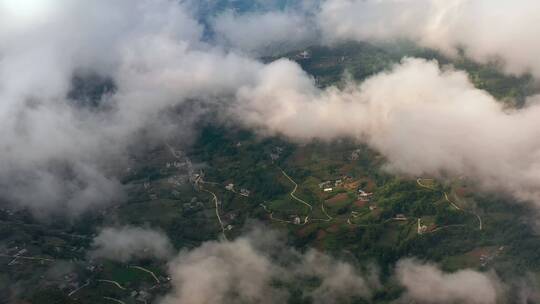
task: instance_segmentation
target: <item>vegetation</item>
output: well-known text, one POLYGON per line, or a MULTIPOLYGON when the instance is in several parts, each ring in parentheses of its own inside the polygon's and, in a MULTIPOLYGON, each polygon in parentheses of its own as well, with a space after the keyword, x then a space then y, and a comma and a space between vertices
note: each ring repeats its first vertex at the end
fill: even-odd
MULTIPOLYGON (((540 238, 526 221, 530 213, 526 206, 509 204, 510 199, 480 191, 468 181, 426 179, 419 182, 418 177, 391 175, 383 170, 384 159, 368 147, 345 139, 330 143, 314 142, 300 146, 277 137, 263 138, 241 128, 208 124, 200 126, 200 134, 187 154, 194 166, 194 173, 204 173, 204 188, 218 197, 218 211, 228 229, 225 233, 231 239, 241 234, 246 222, 255 219, 274 228, 287 231, 290 243, 300 251, 313 248, 366 263, 377 262, 382 268, 384 289, 374 294, 375 303, 388 303, 398 298, 402 291, 390 278, 391 270, 400 258, 412 256, 441 263, 444 269, 452 271, 465 267, 495 270, 502 278, 509 270, 540 273, 540 238), (485 263, 478 258, 478 252, 494 258, 485 263), (369 199, 360 196, 360 190, 369 194, 369 199), (483 228, 479 228, 478 217, 483 221, 483 228)), ((87 252, 98 227, 112 223, 157 227, 166 232, 178 250, 193 248, 206 241, 218 239, 223 232, 216 218, 216 203, 208 192, 200 191, 186 173, 166 165, 178 161, 165 145, 148 146, 148 153, 136 157, 137 165, 121 179, 127 190, 127 203, 98 211, 74 222, 58 219, 45 223, 34 220, 25 210, 0 211, 0 238, 5 248, 26 247, 33 255, 68 263, 78 277, 77 284, 82 285, 87 279, 92 282, 76 297, 66 296, 74 287, 66 287, 64 276, 43 284, 41 277, 47 274, 50 265, 45 263, 24 263, 8 266, 12 258, 0 257, 0 295, 6 289, 3 284, 10 281, 23 282, 31 291, 24 297, 32 303, 100 303, 105 296, 130 300, 129 293, 104 284, 96 284, 97 279, 115 280, 134 290, 148 288, 152 281, 143 273, 137 272, 120 263, 94 261, 100 270, 88 270, 87 252), (172 184, 170 178, 186 177, 182 183, 172 184)), ((474 85, 488 91, 502 101, 519 107, 534 89, 529 76, 503 76, 495 63, 480 65, 463 58, 451 60, 433 51, 419 48, 406 43, 393 47, 348 43, 335 48, 310 47, 311 59, 298 61, 304 69, 315 77, 320 86, 339 85, 345 71, 357 79, 363 79, 389 67, 405 55, 437 60, 442 64, 450 63, 469 72, 474 85)), ((302 291, 318 283, 308 280, 282 286, 292 293, 289 303, 313 303, 302 291)), ((105 94, 115 87, 106 80, 95 79, 99 89, 76 86, 79 91, 91 90, 91 94, 105 94)), ((136 263, 150 268, 160 275, 166 275, 166 266, 163 262, 142 260, 136 263)), ((296 60, 297 51, 286 55, 296 60)), ((156 292, 156 296, 167 291, 165 287, 156 292)))

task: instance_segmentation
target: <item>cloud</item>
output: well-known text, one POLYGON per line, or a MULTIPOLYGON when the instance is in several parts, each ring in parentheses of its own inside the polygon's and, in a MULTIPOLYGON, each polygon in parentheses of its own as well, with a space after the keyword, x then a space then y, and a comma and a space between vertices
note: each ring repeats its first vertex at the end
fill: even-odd
POLYGON ((212 21, 212 27, 216 35, 216 39, 220 44, 244 51, 250 54, 257 55, 276 55, 284 52, 301 48, 314 43, 318 40, 316 27, 302 12, 288 11, 255 12, 244 14, 237 14, 229 11, 216 16, 212 21))
POLYGON ((326 41, 333 42, 345 40, 380 41, 403 39, 410 39, 424 46, 441 50, 451 55, 457 53, 461 47, 467 56, 480 62, 486 62, 498 59, 503 60, 506 71, 513 73, 522 73, 531 72, 536 76, 540 76, 540 65, 536 59, 536 55, 540 50, 540 44, 537 38, 540 33, 536 24, 536 12, 540 7, 540 2, 533 0, 520 0, 511 2, 496 0, 451 0, 447 1, 435 0, 327 0, 322 5, 317 19, 326 41))
POLYGON ((137 227, 124 226, 116 228, 114 227, 104 228, 94 239, 92 245, 92 249, 88 255, 92 258, 103 258, 123 262, 127 262, 134 259, 147 258, 154 258, 166 260, 172 256, 173 252, 173 248, 167 236, 159 231, 137 227))
POLYGON ((540 108, 536 97, 530 99, 527 107, 520 110, 505 109, 503 105, 486 92, 475 88, 466 73, 447 67, 440 68, 436 62, 419 59, 407 59, 390 70, 371 77, 361 84, 351 83, 341 90, 334 87, 322 90, 315 87, 313 81, 297 66, 287 61, 277 61, 265 67, 258 75, 256 85, 244 87, 238 91, 237 99, 239 103, 233 110, 244 124, 258 130, 263 134, 281 134, 298 141, 308 141, 314 139, 331 140, 342 137, 354 138, 367 143, 386 157, 388 170, 411 175, 468 176, 477 180, 488 189, 508 192, 521 199, 540 202, 540 189, 537 182, 540 175, 540 143, 530 139, 538 136, 540 108))
MULTIPOLYGON (((169 264, 169 272, 172 278, 172 291, 162 299, 161 303, 165 304, 188 303, 214 303, 218 304, 237 303, 285 303, 292 297, 287 286, 302 286, 302 299, 309 299, 314 303, 354 303, 359 299, 370 300, 373 294, 382 288, 379 279, 379 274, 375 267, 360 271, 359 266, 338 259, 311 248, 302 253, 286 245, 284 237, 276 232, 258 227, 232 241, 209 241, 194 249, 181 251, 169 264)), ((493 304, 506 296, 507 287, 493 272, 483 273, 470 269, 466 269, 451 273, 442 271, 437 265, 422 262, 412 259, 401 259, 396 265, 392 272, 396 283, 402 286, 405 290, 396 303, 448 303, 493 304)), ((530 296, 529 290, 525 290, 519 295, 523 298, 530 296)))
POLYGON ((445 273, 433 265, 420 263, 410 259, 400 260, 396 268, 396 276, 398 280, 406 289, 405 295, 403 297, 403 302, 408 303, 412 300, 418 303, 456 303, 479 304, 492 304, 497 303, 498 295, 498 291, 500 287, 498 279, 490 275, 466 269, 458 271, 454 273, 445 273))
MULTIPOLYGON (((191 112, 175 119, 162 119, 190 99, 204 99, 227 98, 241 84, 249 83, 250 75, 262 65, 250 59, 222 51, 201 41, 203 28, 182 5, 168 0, 98 1, 76 3, 60 0, 47 0, 42 9, 36 5, 36 16, 29 18, 20 15, 25 8, 14 2, 9 10, 0 10, 0 128, 0 195, 10 203, 29 208, 37 215, 62 214, 73 216, 123 200, 122 187, 118 181, 119 175, 128 165, 129 150, 140 145, 138 136, 143 130, 157 138, 167 137, 173 129, 175 136, 192 133, 188 123, 201 113, 191 112), (95 75, 113 80, 115 90, 99 98, 97 109, 80 107, 80 103, 69 99, 73 78, 80 75, 95 75)), ((203 107, 192 107, 204 113, 203 107)))
POLYGON ((274 232, 263 231, 259 229, 233 241, 208 242, 193 250, 181 252, 169 265, 173 286, 173 291, 162 300, 163 304, 186 303, 214 303, 218 304, 235 303, 285 303, 290 295, 286 289, 277 287, 277 281, 290 283, 307 278, 317 278, 321 283, 310 291, 305 291, 304 297, 311 296, 315 303, 348 303, 355 298, 370 298, 371 289, 379 285, 371 278, 366 278, 350 264, 336 260, 327 255, 312 250, 302 254, 287 246, 283 242, 274 232))
POLYGON ((372 295, 373 289, 379 288, 378 277, 378 273, 374 269, 366 275, 360 275, 357 269, 352 264, 337 260, 325 254, 315 250, 309 250, 302 258, 302 263, 296 271, 299 276, 309 276, 321 278, 321 283, 316 289, 308 293, 313 299, 314 303, 348 303, 353 297, 362 298, 368 298, 372 295))
POLYGON ((226 47, 205 39, 205 28, 184 5, 164 0, 68 2, 61 0, 47 0, 47 6, 36 6, 32 18, 21 16, 16 5, 0 12, 0 152, 0 196, 19 206, 29 207, 36 214, 62 213, 74 216, 124 200, 119 175, 128 165, 128 155, 132 148, 141 144, 139 135, 144 131, 157 141, 172 134, 191 134, 190 124, 209 109, 264 134, 281 134, 298 141, 351 137, 368 144, 386 157, 391 171, 414 175, 469 175, 488 188, 508 192, 520 199, 540 201, 540 193, 537 181, 540 175, 539 144, 530 138, 537 138, 538 97, 531 97, 526 107, 520 111, 505 109, 486 92, 475 89, 463 72, 438 67, 436 63, 411 59, 360 84, 350 83, 343 89, 331 88, 321 90, 297 64, 286 60, 265 64, 226 49, 231 46, 245 52, 269 49, 266 44, 299 43, 321 29, 326 38, 363 40, 408 38, 452 52, 456 45, 464 45, 473 58, 482 61, 494 54, 505 58, 509 71, 535 70, 531 53, 537 54, 534 43, 513 53, 509 38, 527 40, 537 27, 527 27, 535 2, 523 1, 509 7, 501 2, 416 0, 342 1, 330 0, 280 11, 251 12, 243 15, 227 12, 214 18, 214 29, 226 47), (110 78, 116 89, 100 97, 97 109, 79 106, 69 98, 73 77, 81 74, 110 78), (494 14, 519 21, 503 31, 498 21, 492 33, 479 24, 492 25, 494 14), (184 105, 192 110, 171 120, 171 114, 184 105), (193 107, 185 105, 188 100, 201 105, 193 107), (247 22, 249 31, 242 29, 243 22, 247 22), (472 31, 460 31, 461 26, 472 31))
POLYGON ((218 304, 238 302, 251 303, 274 303, 274 298, 279 292, 270 286, 273 271, 273 266, 268 258, 256 252, 247 239, 241 239, 230 243, 220 243, 214 242, 205 244, 191 252, 181 254, 171 266, 172 279, 175 287, 174 294, 166 298, 162 303, 214 303, 218 304))

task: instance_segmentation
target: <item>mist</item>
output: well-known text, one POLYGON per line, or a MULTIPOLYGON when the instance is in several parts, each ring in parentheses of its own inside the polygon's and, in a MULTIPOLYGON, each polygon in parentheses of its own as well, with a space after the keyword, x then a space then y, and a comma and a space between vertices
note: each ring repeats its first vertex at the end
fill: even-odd
POLYGON ((204 39, 205 26, 194 17, 192 7, 164 0, 119 1, 112 3, 103 1, 81 4, 66 3, 60 0, 48 0, 48 6, 34 12, 31 19, 6 9, 1 11, 0 44, 0 116, 2 137, 0 163, 0 191, 4 199, 17 206, 29 207, 37 215, 59 213, 75 216, 87 211, 123 202, 124 197, 119 175, 129 164, 128 151, 139 144, 141 130, 150 133, 156 141, 172 135, 192 134, 191 123, 202 113, 194 112, 172 119, 162 119, 187 100, 195 100, 203 106, 195 109, 217 109, 223 119, 239 123, 264 135, 283 135, 294 141, 325 140, 348 137, 367 143, 387 159, 387 169, 392 172, 415 176, 469 176, 488 189, 503 191, 523 200, 540 201, 538 188, 539 168, 537 134, 537 97, 530 97, 525 108, 520 110, 507 109, 486 92, 474 88, 465 73, 418 59, 410 59, 359 84, 352 81, 343 88, 318 89, 312 78, 295 63, 285 59, 265 65, 248 54, 267 47, 258 33, 266 33, 271 44, 300 45, 321 33, 321 42, 332 43, 328 37, 338 40, 380 40, 404 38, 451 53, 461 46, 469 57, 484 62, 494 55, 503 59, 508 72, 535 72, 534 44, 517 52, 499 45, 510 39, 531 39, 535 26, 527 27, 535 3, 531 1, 509 7, 501 2, 439 1, 417 0, 405 3, 401 1, 325 1, 311 5, 299 4, 293 9, 274 11, 271 4, 266 11, 243 14, 228 12, 220 13, 213 18, 217 40, 204 39), (98 98, 98 110, 81 106, 68 98, 74 75, 94 74, 113 80, 114 90, 98 98), (485 33, 470 23, 492 25, 494 13, 521 21, 503 30, 485 33), (299 35, 284 35, 285 27, 275 27, 280 20, 288 20, 299 35), (255 23, 249 36, 237 31, 240 21, 255 23), (461 31, 454 25, 469 26, 472 31, 461 31), (456 34, 465 32, 471 36, 466 39, 456 34), (484 48, 475 46, 476 37, 484 48))
POLYGON ((255 56, 268 56, 281 54, 288 51, 300 49, 305 46, 316 43, 318 39, 317 32, 315 26, 304 14, 297 12, 282 12, 273 11, 264 13, 251 13, 239 15, 231 12, 225 12, 215 17, 212 21, 212 26, 216 35, 216 40, 222 45, 226 47, 239 50, 255 56))
MULTIPOLYGON (((381 287, 380 276, 375 265, 363 262, 364 267, 334 257, 313 249, 302 252, 286 245, 284 237, 275 231, 258 227, 232 241, 209 241, 194 249, 181 251, 169 264, 169 272, 171 276, 173 289, 160 303, 168 304, 185 303, 217 303, 221 304, 236 303, 284 303, 292 296, 287 288, 278 287, 289 284, 297 284, 303 280, 316 280, 316 284, 303 290, 302 298, 309 298, 315 303, 355 303, 359 298, 369 302, 372 297, 381 287)), ((505 297, 507 286, 493 273, 466 269, 455 272, 445 272, 436 265, 412 259, 402 259, 396 263, 391 272, 391 279, 404 289, 404 293, 395 303, 448 303, 493 304, 505 297)))
MULTIPOLYGON (((408 58, 360 83, 346 78, 343 85, 323 88, 295 62, 283 58, 266 64, 256 58, 318 44, 333 45, 350 40, 374 43, 406 39, 452 56, 462 54, 480 63, 497 62, 506 73, 540 75, 537 15, 540 4, 535 1, 399 0, 348 0, 302 1, 291 7, 277 5, 275 1, 256 1, 260 11, 243 12, 226 10, 201 21, 194 1, 141 0, 94 1, 41 0, 26 11, 15 1, 0 3, 0 201, 4 207, 27 208, 38 218, 59 214, 73 218, 126 201, 121 177, 131 164, 130 155, 149 142, 196 136, 193 126, 207 111, 217 115, 216 121, 240 125, 262 136, 282 136, 296 143, 347 138, 366 144, 383 155, 387 172, 413 177, 468 177, 484 189, 506 194, 540 208, 540 96, 530 96, 522 109, 508 108, 484 90, 476 89, 466 73, 433 61, 408 58), (96 77, 111 86, 96 96, 72 95, 77 77, 96 77), (175 111, 185 105, 187 111, 175 111)), ((272 233, 258 231, 230 242, 214 241, 176 254, 169 240, 159 231, 133 227, 104 228, 94 240, 90 257, 126 261, 143 258, 168 259, 173 289, 161 303, 282 303, 291 295, 275 286, 276 280, 290 281, 316 277, 319 283, 302 294, 317 303, 347 303, 359 298, 369 301, 381 285, 376 268, 359 271, 356 265, 314 250, 300 252, 288 247, 272 233)), ((469 269, 449 274, 432 265, 406 259, 398 263, 394 277, 406 289, 403 300, 427 303, 495 303, 499 298, 497 277, 469 269)), ((534 289, 523 290, 523 298, 538 297, 534 289)))
POLYGON ((401 302, 406 303, 413 301, 421 303, 456 303, 479 304, 489 304, 496 303, 501 293, 503 293, 503 286, 495 275, 487 273, 482 273, 468 269, 462 270, 452 273, 445 273, 436 266, 429 264, 424 264, 414 260, 405 259, 398 262, 396 269, 396 276, 399 282, 405 287, 406 291, 402 297, 401 302))
POLYGON ((0 126, 2 141, 0 145, 0 192, 3 198, 14 206, 29 207, 37 217, 45 217, 51 214, 79 215, 84 212, 122 202, 125 195, 118 179, 128 166, 129 152, 139 145, 139 133, 153 134, 156 141, 172 135, 180 137, 193 133, 188 123, 198 116, 197 112, 186 113, 186 118, 162 119, 172 112, 172 108, 194 98, 209 100, 217 97, 226 98, 239 84, 248 82, 253 70, 259 69, 260 64, 248 58, 225 52, 201 41, 204 27, 195 20, 184 6, 170 1, 98 1, 77 4, 59 0, 48 0, 46 6, 36 8, 33 19, 22 16, 17 8, 0 11, 0 40, 0 126), (80 75, 95 75, 113 80, 114 90, 93 101, 98 107, 79 106, 85 102, 69 99, 74 77, 80 75), (230 70, 237 70, 236 76, 230 77, 230 70))
POLYGON ((319 280, 319 285, 304 291, 303 297, 313 298, 314 303, 350 303, 355 299, 369 299, 374 289, 379 288, 377 273, 373 270, 362 273, 357 270, 354 265, 334 258, 323 253, 313 250, 302 253, 286 245, 283 236, 274 231, 262 228, 256 228, 232 241, 209 241, 194 249, 181 251, 169 264, 169 272, 172 278, 173 290, 160 302, 165 304, 186 303, 215 303, 219 304, 238 303, 284 303, 291 296, 286 288, 279 288, 277 282, 289 284, 310 278, 319 280))
POLYGON ((466 56, 482 63, 496 61, 501 63, 506 72, 518 74, 531 72, 535 76, 540 76, 540 68, 536 56, 540 49, 538 40, 539 30, 536 25, 537 17, 536 13, 540 7, 539 1, 529 0, 508 1, 500 0, 452 0, 448 1, 434 0, 413 0, 409 1, 393 0, 328 0, 323 3, 317 19, 325 40, 330 43, 345 40, 374 41, 390 41, 398 39, 406 39, 411 40, 423 46, 440 50, 451 56, 463 51, 466 56))
POLYGON ((165 234, 159 231, 145 228, 126 226, 121 227, 109 227, 102 229, 92 242, 92 248, 89 254, 90 258, 100 258, 123 262, 128 262, 134 259, 151 258, 167 260, 172 257, 173 252, 173 247, 168 238, 165 234))
POLYGON ((259 85, 241 88, 237 96, 238 103, 234 109, 244 123, 265 135, 283 135, 297 141, 307 141, 315 139, 328 140, 345 137, 354 138, 369 145, 387 159, 386 170, 411 176, 468 177, 476 180, 487 189, 503 191, 523 200, 540 201, 538 181, 540 144, 532 139, 538 136, 538 117, 540 109, 536 97, 531 97, 526 107, 520 110, 508 109, 486 92, 475 88, 466 73, 449 67, 440 67, 437 62, 420 59, 405 59, 390 70, 374 76, 359 84, 351 82, 343 89, 332 87, 322 90, 315 87, 313 80, 295 65, 285 61, 278 61, 268 66, 258 75, 259 85))

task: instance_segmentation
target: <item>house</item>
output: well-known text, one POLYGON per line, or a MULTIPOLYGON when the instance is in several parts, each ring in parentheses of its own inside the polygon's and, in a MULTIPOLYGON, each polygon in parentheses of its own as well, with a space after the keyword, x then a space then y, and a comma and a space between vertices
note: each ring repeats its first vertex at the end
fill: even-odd
POLYGON ((229 184, 225 186, 225 189, 229 191, 234 191, 234 184, 230 183, 229 184))
POLYGON ((428 232, 428 228, 427 226, 422 224, 420 218, 418 218, 417 228, 417 232, 418 234, 422 234, 428 232))
POLYGON ((330 181, 327 181, 319 183, 319 188, 322 189, 330 187, 330 185, 333 183, 330 181))
POLYGON ((326 192, 332 192, 333 190, 333 188, 324 188, 323 191, 326 192))
POLYGON ((306 60, 311 58, 311 53, 309 51, 305 50, 303 51, 297 55, 298 58, 302 60, 306 60))
POLYGON ((368 193, 361 189, 359 189, 358 192, 358 199, 364 201, 369 201, 371 196, 374 194, 372 193, 368 193))
POLYGON ((283 151, 283 148, 279 147, 275 147, 271 153, 270 154, 270 158, 274 161, 280 158, 281 155, 283 151))
POLYGON ((361 149, 357 149, 353 151, 352 151, 349 157, 349 160, 354 161, 355 161, 361 158, 360 157, 362 151, 361 149))
POLYGON ((151 294, 143 290, 142 290, 138 292, 138 295, 136 299, 138 301, 146 303, 147 302, 151 299, 151 294))
POLYGON ((359 195, 363 196, 368 197, 373 195, 373 193, 368 193, 361 189, 358 189, 358 191, 359 195))
POLYGON ((250 193, 250 191, 244 188, 243 187, 240 191, 240 195, 247 197, 249 197, 250 193))
POLYGON ((397 214, 394 219, 397 220, 403 221, 407 220, 407 217, 403 214, 397 214))

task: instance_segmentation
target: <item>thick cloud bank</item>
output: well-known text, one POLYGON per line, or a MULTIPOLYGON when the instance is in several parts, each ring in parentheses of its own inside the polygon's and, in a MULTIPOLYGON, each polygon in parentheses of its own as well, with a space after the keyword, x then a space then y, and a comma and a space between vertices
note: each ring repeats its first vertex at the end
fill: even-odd
POLYGON ((471 270, 463 270, 453 273, 445 273, 433 265, 419 263, 416 261, 408 259, 399 262, 396 269, 396 275, 399 282, 405 287, 406 291, 402 301, 408 303, 412 300, 418 303, 455 303, 478 304, 492 304, 497 303, 498 295, 501 286, 497 278, 471 270))
POLYGON ((187 304, 212 303, 218 304, 239 303, 285 303, 290 296, 286 289, 277 287, 277 282, 292 283, 302 279, 316 278, 320 283, 311 290, 306 290, 303 297, 311 297, 315 303, 347 303, 356 298, 369 298, 378 284, 372 274, 363 275, 357 271, 353 265, 336 260, 320 252, 312 251, 302 254, 286 246, 271 232, 256 231, 233 241, 208 242, 193 250, 182 252, 169 264, 174 290, 161 302, 165 304, 183 303, 187 304))
MULTIPOLYGON (((522 199, 540 201, 539 188, 540 168, 537 118, 540 110, 533 97, 526 108, 516 111, 504 109, 487 93, 474 88, 464 73, 445 68, 441 70, 436 63, 411 59, 358 85, 353 83, 341 90, 334 88, 322 90, 294 63, 284 59, 267 65, 210 43, 204 38, 205 28, 185 6, 174 1, 158 0, 73 2, 61 0, 30 1, 32 10, 12 0, 2 3, 0 18, 0 193, 2 200, 31 208, 35 214, 62 213, 73 215, 122 200, 122 192, 117 173, 127 168, 129 150, 140 144, 138 135, 144 131, 157 141, 171 134, 189 133, 189 126, 200 114, 192 111, 173 120, 164 118, 187 100, 194 100, 265 134, 283 134, 296 140, 327 139, 348 136, 366 142, 387 157, 389 169, 413 175, 436 174, 466 175, 477 179, 485 186, 504 190, 522 199), (72 80, 79 75, 93 75, 112 81, 111 89, 93 101, 94 106, 84 105, 86 98, 73 101, 72 80)), ((537 2, 521 0, 511 5, 500 2, 415 0, 411 1, 383 0, 376 1, 328 0, 314 5, 297 6, 294 10, 260 13, 264 16, 226 12, 212 19, 217 37, 241 49, 255 51, 267 39, 271 44, 300 43, 320 31, 328 38, 361 40, 407 38, 450 52, 462 44, 470 56, 482 61, 493 55, 502 56, 510 71, 537 70, 533 54, 537 54, 535 26, 529 24, 537 2), (241 20, 248 22, 252 30, 244 35, 237 31, 241 20), (515 21, 505 25, 493 16, 515 21), (519 42, 529 41, 528 47, 520 47, 519 42), (276 26, 281 21, 287 20, 286 26, 276 26)))
POLYGON ((158 231, 136 227, 125 226, 117 228, 104 228, 94 239, 92 245, 93 248, 89 255, 93 258, 103 258, 123 262, 127 262, 133 259, 140 258, 154 258, 167 260, 173 255, 173 248, 167 236, 158 231))
POLYGON ((175 134, 189 131, 180 129, 184 121, 191 121, 198 116, 192 112, 177 121, 162 119, 162 115, 189 98, 225 97, 241 83, 246 83, 254 69, 258 69, 259 64, 251 60, 223 52, 201 42, 203 28, 179 3, 164 0, 110 1, 75 2, 59 0, 29 1, 2 1, 0 12, 0 123, 0 194, 3 199, 21 206, 29 207, 37 214, 62 213, 72 215, 122 200, 122 193, 117 173, 127 167, 127 148, 137 142, 137 134, 143 130, 151 132, 157 140, 175 128, 175 134), (97 106, 80 106, 86 99, 72 101, 72 80, 79 75, 96 75, 100 78, 111 78, 115 88, 92 102, 97 106))
POLYGON ((216 34, 216 39, 223 45, 237 49, 256 55, 274 55, 283 52, 301 48, 307 45, 315 43, 318 39, 317 33, 315 25, 305 15, 295 12, 272 11, 264 13, 252 13, 239 15, 229 12, 221 14, 214 18, 212 26, 216 34))
POLYGON ((536 76, 540 76, 540 64, 536 58, 540 50, 540 29, 536 26, 540 2, 533 0, 506 1, 502 0, 388 0, 328 0, 322 3, 320 12, 317 17, 322 33, 327 41, 356 40, 382 41, 400 39, 410 39, 428 47, 439 49, 449 54, 455 54, 462 47, 466 55, 480 62, 485 62, 501 58, 507 71, 514 73, 532 72, 536 76))
MULTIPOLYGON (((449 55, 455 55, 462 51, 469 57, 479 62, 498 61, 502 63, 506 71, 517 74, 530 72, 536 76, 540 76, 540 65, 535 56, 540 52, 539 31, 537 24, 537 13, 540 8, 540 2, 532 0, 505 1, 501 0, 326 0, 316 1, 303 1, 303 5, 291 5, 280 11, 277 6, 268 6, 267 10, 256 11, 245 14, 220 13, 211 27, 230 46, 258 54, 264 54, 279 47, 285 49, 289 46, 304 46, 319 42, 330 44, 349 40, 379 42, 383 42, 407 39, 426 47, 438 49, 449 55), (274 44, 268 49, 270 42, 274 44)), ((279 1, 267 1, 273 3, 279 1)))
POLYGON ((437 174, 464 175, 475 178, 489 189, 502 189, 522 199, 540 201, 540 142, 534 140, 539 134, 540 105, 532 98, 523 110, 509 110, 486 92, 475 88, 464 72, 454 70, 449 67, 441 69, 436 62, 417 59, 406 59, 391 70, 374 76, 359 85, 352 83, 342 90, 331 88, 323 90, 317 89, 310 78, 296 66, 286 61, 276 62, 268 66, 259 73, 257 85, 243 88, 238 93, 239 106, 235 109, 246 125, 258 128, 262 133, 283 134, 296 140, 325 139, 330 140, 341 137, 351 137, 366 142, 385 156, 391 170, 416 176, 437 174))
MULTIPOLYGON (((301 253, 289 247, 272 231, 256 230, 233 241, 211 241, 189 251, 183 251, 170 263, 169 270, 172 278, 173 290, 162 300, 163 304, 190 303, 214 303, 218 304, 241 303, 286 303, 291 297, 290 290, 282 286, 302 284, 303 280, 309 280, 309 287, 302 288, 302 298, 309 298, 315 303, 353 303, 359 299, 370 300, 372 295, 381 287, 377 271, 373 269, 359 272, 358 267, 315 250, 309 250, 305 253, 301 253)), ((452 273, 443 272, 437 266, 410 259, 405 259, 398 262, 393 272, 396 282, 404 288, 404 293, 397 303, 448 303, 493 304, 504 297, 503 286, 497 277, 490 273, 483 273, 468 269, 452 273)))

